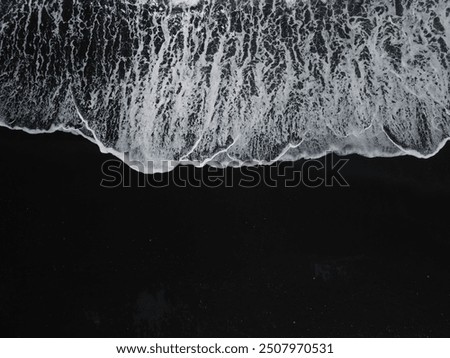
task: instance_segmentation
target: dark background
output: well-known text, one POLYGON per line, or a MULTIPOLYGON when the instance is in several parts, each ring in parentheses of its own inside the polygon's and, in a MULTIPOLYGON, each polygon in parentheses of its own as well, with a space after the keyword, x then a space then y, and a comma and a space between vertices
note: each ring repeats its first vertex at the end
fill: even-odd
MULTIPOLYGON (((102 162, 113 157, 100 154, 96 146, 80 138, 66 134, 34 135, 0 129, 0 336, 5 337, 211 337, 360 337, 441 337, 450 335, 450 269, 449 210, 450 149, 449 145, 433 158, 424 160, 414 158, 374 159, 352 156, 343 172, 350 188, 269 188, 262 185, 253 189, 235 188, 128 188, 106 189, 100 187, 102 162)), ((180 168, 167 176, 184 175, 180 168)))

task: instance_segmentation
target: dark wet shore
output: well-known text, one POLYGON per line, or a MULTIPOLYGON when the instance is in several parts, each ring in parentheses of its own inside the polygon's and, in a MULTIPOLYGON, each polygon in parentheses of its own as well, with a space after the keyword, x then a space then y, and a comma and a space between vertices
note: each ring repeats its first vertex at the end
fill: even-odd
MULTIPOLYGON (((35 136, 0 128, 0 332, 2 337, 76 337, 145 336, 160 337, 229 336, 238 337, 291 336, 442 337, 450 334, 450 244, 447 206, 450 198, 450 146, 428 161, 412 158, 372 159, 353 156, 342 172, 350 188, 269 188, 262 186, 253 189, 231 188, 128 188, 106 189, 100 187, 102 162, 112 157, 102 155, 94 145, 81 138, 65 134, 35 136)), ((132 172, 132 182, 140 174, 132 172)))

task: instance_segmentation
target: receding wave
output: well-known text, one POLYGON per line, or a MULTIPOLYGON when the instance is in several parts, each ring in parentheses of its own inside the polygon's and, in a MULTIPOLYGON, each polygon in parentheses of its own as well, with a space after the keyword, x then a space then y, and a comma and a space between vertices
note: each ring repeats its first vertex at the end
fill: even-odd
POLYGON ((164 170, 157 164, 164 161, 185 162, 201 165, 213 161, 220 164, 264 163, 320 156, 329 151, 345 154, 356 153, 368 156, 391 156, 409 154, 426 158, 437 152, 450 136, 450 3, 446 0, 188 0, 17 0, 0 0, 0 121, 2 125, 34 132, 62 130, 80 134, 97 143, 103 151, 110 152, 128 161, 143 163, 142 171, 164 170))

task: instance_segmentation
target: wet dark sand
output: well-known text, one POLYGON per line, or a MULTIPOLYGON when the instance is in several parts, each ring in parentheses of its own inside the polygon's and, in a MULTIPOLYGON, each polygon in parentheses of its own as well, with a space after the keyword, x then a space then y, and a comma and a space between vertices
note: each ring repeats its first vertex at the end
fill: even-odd
POLYGON ((112 157, 102 155, 94 145, 80 138, 65 134, 35 136, 0 129, 0 332, 2 337, 74 337, 149 336, 156 337, 231 336, 235 337, 284 336, 302 337, 335 336, 397 337, 448 336, 450 332, 450 247, 448 205, 450 197, 450 145, 430 160, 411 158, 371 159, 353 156, 343 172, 350 188, 269 188, 262 186, 254 189, 230 188, 129 188, 105 189, 100 187, 102 162, 112 157))

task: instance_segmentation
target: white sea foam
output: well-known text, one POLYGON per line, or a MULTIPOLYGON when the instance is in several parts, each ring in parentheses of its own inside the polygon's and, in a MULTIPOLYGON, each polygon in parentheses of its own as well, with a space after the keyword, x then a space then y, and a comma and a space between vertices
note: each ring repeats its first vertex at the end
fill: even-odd
POLYGON ((198 4, 199 2, 199 0, 171 0, 171 3, 175 6, 185 5, 190 6, 194 6, 198 4))
POLYGON ((154 167, 145 166, 140 170, 165 170, 156 163, 170 161, 203 165, 213 160, 223 164, 264 164, 279 160, 319 157, 329 151, 345 154, 356 153, 367 156, 393 156, 406 154, 426 158, 435 154, 450 137, 450 4, 444 0, 413 1, 369 0, 360 1, 274 0, 184 0, 137 0, 74 2, 73 8, 62 8, 63 1, 51 0, 45 3, 35 0, 11 2, 0 0, 0 124, 36 132, 63 130, 81 134, 97 144, 103 152, 110 152, 124 160, 151 163, 154 167))

